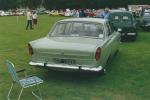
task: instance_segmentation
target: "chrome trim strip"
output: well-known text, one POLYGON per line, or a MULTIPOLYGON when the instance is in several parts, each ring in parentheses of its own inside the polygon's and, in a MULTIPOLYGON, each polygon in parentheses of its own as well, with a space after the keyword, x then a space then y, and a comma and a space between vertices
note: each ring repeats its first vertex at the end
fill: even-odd
POLYGON ((29 62, 30 65, 35 65, 44 66, 44 63, 39 63, 29 62))
MULTIPOLYGON (((55 64, 46 64, 45 63, 46 67, 59 68, 69 69, 80 70, 89 71, 93 71, 97 72, 102 70, 104 68, 101 66, 95 68, 91 68, 79 66, 63 65, 55 64)), ((41 63, 29 62, 30 65, 33 65, 44 66, 44 63, 41 63)))

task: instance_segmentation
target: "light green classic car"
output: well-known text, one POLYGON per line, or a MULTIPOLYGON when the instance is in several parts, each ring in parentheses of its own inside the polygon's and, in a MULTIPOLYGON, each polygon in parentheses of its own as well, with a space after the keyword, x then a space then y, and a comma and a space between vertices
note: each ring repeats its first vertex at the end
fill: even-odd
POLYGON ((41 66, 44 68, 48 68, 56 70, 67 71, 77 71, 75 70, 84 71, 91 71, 100 72, 105 70, 105 67, 109 59, 116 53, 117 53, 120 42, 120 33, 112 29, 108 21, 98 18, 71 18, 69 19, 65 19, 57 22, 53 27, 46 37, 29 42, 28 46, 29 50, 29 54, 31 55, 31 61, 28 63, 31 65, 41 66))

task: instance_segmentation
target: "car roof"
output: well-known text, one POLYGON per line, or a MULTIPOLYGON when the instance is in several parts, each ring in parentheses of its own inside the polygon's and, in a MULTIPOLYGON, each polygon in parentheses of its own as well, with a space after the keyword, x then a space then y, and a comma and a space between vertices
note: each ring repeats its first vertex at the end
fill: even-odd
POLYGON ((67 19, 61 20, 58 22, 71 21, 77 21, 90 22, 103 23, 104 23, 108 20, 100 18, 69 18, 67 19))

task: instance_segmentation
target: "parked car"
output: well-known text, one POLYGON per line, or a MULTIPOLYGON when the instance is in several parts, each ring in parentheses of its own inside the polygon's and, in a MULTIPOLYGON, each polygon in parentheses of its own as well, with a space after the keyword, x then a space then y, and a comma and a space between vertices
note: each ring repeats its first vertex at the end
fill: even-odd
POLYGON ((71 18, 69 19, 65 19, 57 22, 53 27, 46 37, 32 41, 28 43, 29 53, 31 56, 31 61, 28 63, 31 65, 43 66, 43 68, 47 68, 46 67, 57 70, 73 71, 76 70, 85 71, 104 72, 105 66, 112 56, 117 53, 119 47, 120 41, 120 33, 113 30, 108 21, 98 18, 71 18))
POLYGON ((142 27, 143 29, 150 28, 150 11, 145 11, 143 14, 141 23, 142 25, 142 27))
POLYGON ((112 10, 111 9, 110 14, 108 18, 109 21, 111 22, 115 29, 116 31, 119 27, 121 30, 120 29, 121 35, 121 40, 123 41, 134 40, 132 41, 136 40, 137 34, 138 36, 137 27, 137 23, 133 16, 131 12, 123 10, 112 10))
POLYGON ((73 16, 73 14, 71 10, 70 9, 66 9, 65 14, 64 12, 64 16, 70 17, 68 16, 73 16))
POLYGON ((51 11, 50 11, 48 15, 53 16, 59 16, 59 14, 58 10, 53 10, 51 11))
POLYGON ((4 11, 0 10, 0 16, 7 16, 7 15, 4 11))

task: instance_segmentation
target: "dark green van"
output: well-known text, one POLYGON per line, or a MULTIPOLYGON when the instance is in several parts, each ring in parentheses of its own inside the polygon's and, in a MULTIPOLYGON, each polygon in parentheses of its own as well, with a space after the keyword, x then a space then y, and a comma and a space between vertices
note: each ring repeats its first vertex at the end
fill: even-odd
POLYGON ((120 31, 121 35, 121 41, 131 40, 135 41, 133 40, 136 40, 137 34, 136 21, 133 16, 131 12, 127 11, 119 10, 110 10, 110 14, 108 18, 108 19, 112 25, 113 25, 115 30, 118 31, 116 30, 120 31))

